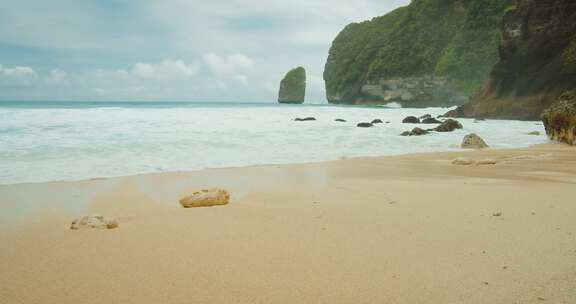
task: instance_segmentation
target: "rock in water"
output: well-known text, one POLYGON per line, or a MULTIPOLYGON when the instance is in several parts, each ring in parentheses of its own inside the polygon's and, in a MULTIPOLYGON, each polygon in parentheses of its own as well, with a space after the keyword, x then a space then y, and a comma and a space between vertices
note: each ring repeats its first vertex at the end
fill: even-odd
POLYGON ((292 104, 300 104, 304 103, 305 98, 306 82, 306 70, 302 67, 298 67, 288 72, 281 82, 280 86, 279 95, 278 99, 279 103, 292 104))
POLYGON ((370 123, 375 124, 381 124, 384 122, 380 119, 375 119, 370 123))
POLYGON ((358 126, 356 127, 364 128, 368 128, 373 127, 373 124, 371 123, 360 123, 356 125, 358 126))
POLYGON ((435 118, 429 117, 430 118, 426 118, 421 121, 422 124, 440 124, 443 122, 441 121, 440 121, 435 118))
POLYGON ((200 191, 195 192, 190 196, 181 199, 180 204, 185 208, 207 207, 221 205, 225 205, 229 203, 230 196, 227 190, 219 189, 205 189, 200 191))
POLYGON ((425 135, 429 133, 429 131, 416 127, 411 131, 407 131, 402 133, 401 136, 420 136, 425 135))
POLYGON ((316 118, 312 117, 308 117, 304 118, 297 118, 293 120, 296 121, 300 121, 298 122, 309 121, 316 121, 316 118))
POLYGON ((348 122, 346 120, 342 119, 335 119, 336 122, 348 122))
POLYGON ((458 121, 451 119, 447 119, 439 126, 434 129, 435 131, 440 132, 451 132, 457 129, 461 129, 464 127, 458 121))
POLYGON ((416 124, 420 123, 420 121, 417 117, 413 116, 409 116, 405 118, 402 122, 403 123, 409 123, 416 124))
POLYGON ((546 132, 551 139, 572 145, 576 145, 576 90, 568 92, 561 95, 557 102, 556 102, 548 109, 543 113, 542 117, 546 130, 546 132))
POLYGON ((489 147, 483 139, 479 136, 476 134, 472 133, 465 136, 461 145, 462 149, 484 149, 489 147))
POLYGON ((84 216, 80 218, 73 221, 71 225, 70 229, 74 230, 89 229, 113 229, 119 226, 118 222, 114 219, 105 217, 100 215, 92 215, 88 216, 84 216))

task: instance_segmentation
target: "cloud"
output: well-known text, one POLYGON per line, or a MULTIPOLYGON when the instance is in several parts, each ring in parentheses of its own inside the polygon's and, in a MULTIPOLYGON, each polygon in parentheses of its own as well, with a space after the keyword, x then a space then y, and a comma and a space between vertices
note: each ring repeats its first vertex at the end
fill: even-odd
POLYGON ((65 86, 70 85, 70 80, 68 76, 68 73, 62 70, 58 69, 52 69, 46 79, 47 84, 52 85, 63 85, 65 86))
POLYGON ((136 63, 132 68, 131 73, 135 76, 144 79, 150 79, 165 80, 181 78, 187 78, 195 76, 199 71, 199 66, 193 63, 189 64, 186 63, 182 60, 174 60, 166 59, 161 62, 156 64, 144 63, 136 63))
POLYGON ((0 65, 0 85, 5 86, 19 87, 24 86, 29 86, 33 84, 37 77, 37 73, 33 68, 25 66, 5 67, 2 65, 0 65))
POLYGON ((254 61, 246 55, 240 54, 236 54, 225 57, 219 56, 213 53, 208 53, 202 56, 203 61, 211 72, 217 75, 223 75, 232 74, 240 72, 245 72, 254 69, 254 61))
MULTIPOLYGON (((56 0, 47 1, 27 0, 12 1, 0 0, 0 57, 5 65, 14 66, 8 69, 25 68, 7 72, 24 75, 19 82, 0 71, 0 84, 27 85, 27 89, 0 92, 0 99, 15 98, 27 99, 36 96, 49 99, 85 99, 94 98, 114 100, 132 98, 169 100, 174 99, 275 101, 280 79, 287 71, 297 66, 304 66, 310 75, 322 75, 325 62, 331 42, 345 25, 381 15, 399 6, 408 4, 411 0, 290 0, 222 0, 200 1, 180 0, 98 1, 56 0)), ((307 93, 307 101, 325 102, 324 87, 321 77, 310 76, 311 81, 307 93)))

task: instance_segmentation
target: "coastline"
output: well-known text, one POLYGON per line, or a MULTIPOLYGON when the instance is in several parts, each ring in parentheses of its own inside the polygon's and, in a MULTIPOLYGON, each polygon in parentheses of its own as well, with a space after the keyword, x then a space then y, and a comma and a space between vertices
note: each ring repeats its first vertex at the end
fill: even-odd
POLYGON ((576 179, 576 155, 574 148, 559 144, 544 144, 528 148, 446 152, 358 158, 301 164, 265 165, 150 174, 80 181, 0 185, 1 223, 0 241, 4 244, 0 254, 0 301, 8 303, 95 303, 103 301, 129 303, 348 303, 352 302, 421 303, 540 303, 544 299, 552 303, 567 303, 576 297, 576 206, 573 202, 576 179), (177 200, 196 188, 221 187, 231 191, 233 200, 229 206, 197 209, 181 209, 177 200), (68 227, 75 216, 93 213, 116 217, 121 227, 111 231, 70 231, 68 227), (461 155, 476 159, 497 159, 502 163, 486 166, 455 166, 450 162, 461 155))

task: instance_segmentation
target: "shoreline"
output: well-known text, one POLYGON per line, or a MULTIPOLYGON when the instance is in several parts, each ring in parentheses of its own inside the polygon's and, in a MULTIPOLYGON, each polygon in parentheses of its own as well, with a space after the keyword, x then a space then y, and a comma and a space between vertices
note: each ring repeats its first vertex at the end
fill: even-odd
POLYGON ((0 242, 4 244, 0 254, 0 302, 13 303, 263 303, 470 303, 540 303, 542 298, 551 303, 568 303, 576 297, 576 206, 573 201, 576 181, 576 148, 560 144, 546 144, 517 149, 447 152, 350 159, 307 164, 260 166, 140 175, 100 180, 0 186, 0 242), (219 207, 184 209, 177 203, 180 198, 203 187, 221 187, 232 192, 231 204, 219 207), (73 231, 69 229, 72 220, 86 214, 99 214, 117 219, 120 227, 112 230, 73 231), (456 166, 450 162, 460 155, 479 160, 489 158, 503 160, 500 164, 483 166, 456 166))
MULTIPOLYGON (((58 180, 31 182, 21 182, 5 184, 0 183, 0 187, 18 186, 59 183, 72 183, 98 181, 125 178, 152 175, 176 174, 183 173, 191 173, 218 170, 226 170, 252 168, 278 166, 287 166, 310 165, 343 161, 364 160, 386 158, 417 156, 424 156, 433 154, 478 152, 478 150, 470 149, 453 148, 452 150, 406 153, 385 155, 367 156, 363 156, 341 157, 337 159, 332 159, 317 161, 286 163, 275 163, 261 164, 245 165, 225 167, 214 167, 190 170, 177 170, 150 172, 112 176, 99 176, 87 178, 66 180, 58 180)), ((544 143, 520 147, 508 148, 509 147, 499 148, 489 148, 484 151, 511 151, 535 148, 540 146, 555 145, 564 145, 564 144, 552 142, 550 139, 548 143, 544 143)))

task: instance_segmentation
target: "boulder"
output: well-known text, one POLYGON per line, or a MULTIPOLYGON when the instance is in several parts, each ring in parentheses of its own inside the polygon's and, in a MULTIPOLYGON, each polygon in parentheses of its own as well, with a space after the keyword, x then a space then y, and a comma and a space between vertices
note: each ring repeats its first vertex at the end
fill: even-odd
POLYGON ((429 133, 429 131, 416 127, 411 131, 407 131, 402 133, 401 136, 420 136, 425 135, 429 133))
POLYGON ((348 122, 346 120, 342 119, 335 119, 336 122, 348 122))
POLYGON ((466 149, 484 149, 489 147, 483 139, 479 136, 476 134, 472 133, 467 135, 466 135, 463 140, 461 146, 461 148, 466 149))
POLYGON ((420 120, 424 120, 430 118, 432 118, 432 115, 430 114, 426 114, 424 115, 419 117, 420 120))
POLYGON ((301 104, 305 101, 306 79, 306 70, 302 67, 298 67, 288 72, 282 80, 280 86, 278 99, 279 103, 292 104, 301 104))
POLYGON ((447 119, 439 126, 434 129, 435 131, 440 132, 451 132, 457 129, 461 129, 463 128, 462 124, 455 120, 451 119, 447 119))
POLYGON ((198 191, 194 192, 192 195, 181 199, 180 204, 185 208, 208 207, 212 206, 225 205, 229 203, 230 195, 227 190, 219 189, 205 189, 198 191))
POLYGON ((452 161, 452 164, 457 165, 473 165, 475 162, 472 160, 468 158, 464 157, 458 157, 452 161))
POLYGON ((428 118, 426 118, 421 121, 422 124, 440 124, 443 122, 439 120, 431 117, 428 118))
POLYGON ((535 131, 527 133, 527 135, 538 136, 539 136, 542 134, 538 131, 535 131))
POLYGON ((546 132, 550 139, 565 143, 572 145, 576 145, 576 90, 572 90, 561 95, 557 101, 549 108, 545 110, 542 116, 546 132))
POLYGON ((304 118, 297 118, 293 120, 296 121, 301 121, 299 122, 306 121, 316 121, 316 118, 312 117, 308 117, 304 118))
POLYGON ((88 216, 84 216, 80 218, 73 221, 69 229, 75 230, 90 229, 103 229, 101 230, 110 229, 116 229, 119 225, 118 221, 114 219, 105 217, 100 215, 92 215, 88 216))
POLYGON ((420 123, 420 121, 417 117, 413 116, 409 116, 405 118, 402 122, 403 123, 409 123, 416 124, 420 123))
POLYGON ((373 124, 381 124, 384 122, 380 119, 376 119, 371 122, 373 124))
POLYGON ((357 124, 357 127, 364 128, 368 128, 373 127, 373 124, 371 123, 363 122, 365 123, 361 123, 357 124))

